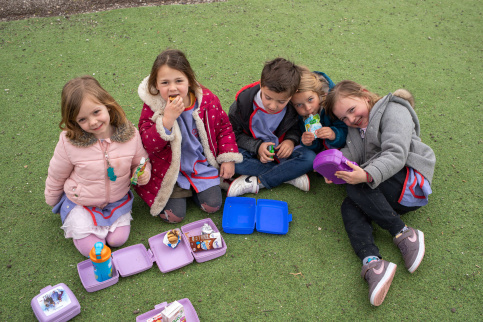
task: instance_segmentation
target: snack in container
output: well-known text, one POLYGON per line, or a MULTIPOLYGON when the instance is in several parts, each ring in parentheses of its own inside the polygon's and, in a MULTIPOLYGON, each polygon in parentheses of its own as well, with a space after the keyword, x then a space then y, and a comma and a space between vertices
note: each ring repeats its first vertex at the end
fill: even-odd
POLYGON ((210 234, 214 232, 213 228, 207 223, 206 223, 202 226, 201 231, 203 235, 207 235, 210 234))
POLYGON ((214 249, 220 248, 223 246, 222 243, 221 234, 218 232, 214 232, 210 234, 201 234, 203 235, 189 237, 189 241, 190 245, 192 251, 195 252, 214 249))
POLYGON ((322 128, 322 124, 320 122, 320 116, 319 114, 315 114, 315 115, 310 114, 308 118, 304 121, 306 131, 309 132, 311 132, 315 135, 316 130, 322 128))
POLYGON ((137 185, 138 179, 138 178, 143 174, 147 164, 147 160, 148 162, 150 158, 146 159, 143 157, 140 162, 140 164, 136 169, 132 177, 131 178, 131 184, 137 185))
MULTIPOLYGON (((162 320, 162 322, 186 322, 185 312, 183 305, 177 301, 174 301, 161 312, 162 320)), ((152 320, 155 321, 157 320, 152 320)))
POLYGON ((166 233, 163 240, 163 243, 169 247, 173 248, 174 250, 179 243, 181 239, 181 234, 180 230, 176 228, 176 229, 171 230, 166 233))

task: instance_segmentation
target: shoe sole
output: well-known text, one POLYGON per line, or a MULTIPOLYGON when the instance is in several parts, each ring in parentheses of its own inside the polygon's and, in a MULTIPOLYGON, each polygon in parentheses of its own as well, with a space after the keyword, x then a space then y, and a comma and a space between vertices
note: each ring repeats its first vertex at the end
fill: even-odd
POLYGON ((411 273, 413 273, 419 266, 425 254, 425 249, 424 234, 422 231, 416 230, 416 231, 418 235, 419 246, 419 250, 416 258, 414 262, 408 270, 411 273))
POLYGON ((378 306, 382 304, 389 289, 393 279, 396 271, 397 265, 393 263, 389 263, 389 264, 383 277, 375 288, 371 295, 370 299, 370 303, 375 306, 378 306))

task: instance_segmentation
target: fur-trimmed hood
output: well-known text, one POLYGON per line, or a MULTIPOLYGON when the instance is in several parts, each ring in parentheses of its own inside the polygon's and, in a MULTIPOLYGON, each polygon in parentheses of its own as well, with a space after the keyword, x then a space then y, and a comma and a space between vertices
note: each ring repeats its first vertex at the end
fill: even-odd
MULTIPOLYGON (((114 142, 123 143, 127 142, 132 139, 135 135, 136 130, 134 126, 131 122, 127 121, 119 127, 113 127, 114 131, 113 135, 111 136, 110 140, 114 142)), ((94 136, 94 134, 83 131, 83 134, 79 138, 75 139, 69 139, 69 142, 73 145, 77 147, 87 147, 91 146, 99 140, 94 136)))

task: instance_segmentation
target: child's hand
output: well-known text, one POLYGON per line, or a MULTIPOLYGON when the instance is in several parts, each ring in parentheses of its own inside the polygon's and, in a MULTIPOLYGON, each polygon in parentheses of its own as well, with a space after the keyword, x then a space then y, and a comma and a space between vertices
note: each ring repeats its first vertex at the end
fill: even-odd
POLYGON ((316 133, 317 138, 323 139, 334 140, 335 140, 336 136, 334 131, 329 127, 323 127, 321 128, 316 130, 315 135, 316 133))
POLYGON ((302 143, 306 146, 311 146, 313 142, 315 139, 314 133, 310 132, 304 132, 302 135, 301 139, 302 143))
POLYGON ((288 158, 292 153, 294 148, 294 144, 293 141, 289 140, 285 140, 276 147, 275 148, 277 151, 277 156, 280 158, 288 158))
POLYGON ((229 179, 234 175, 235 169, 235 162, 223 162, 220 167, 220 177, 221 177, 225 179, 229 179))
POLYGON ((258 150, 258 152, 259 158, 262 163, 266 163, 274 161, 273 157, 275 154, 276 153, 271 153, 268 149, 269 145, 270 146, 275 144, 272 142, 263 142, 260 146, 258 150))
POLYGON ((328 184, 332 184, 333 182, 325 177, 324 178, 325 182, 328 184))
POLYGON ((185 109, 184 105, 183 100, 180 96, 178 96, 171 102, 168 101, 164 111, 163 124, 165 128, 171 131, 175 120, 177 119, 184 110, 185 109))
POLYGON ((141 186, 147 184, 149 182, 151 175, 151 171, 147 169, 145 169, 142 175, 139 176, 137 181, 137 185, 141 186))
POLYGON ((362 168, 347 161, 346 164, 354 170, 352 172, 344 171, 337 171, 335 174, 336 177, 345 181, 350 184, 355 184, 367 182, 367 178, 366 173, 362 168))

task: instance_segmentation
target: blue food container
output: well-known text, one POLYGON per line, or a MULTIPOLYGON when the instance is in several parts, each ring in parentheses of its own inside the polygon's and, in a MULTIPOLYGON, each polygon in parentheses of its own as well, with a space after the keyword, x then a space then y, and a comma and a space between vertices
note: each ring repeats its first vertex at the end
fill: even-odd
POLYGON ((240 197, 227 197, 224 205, 222 221, 223 232, 235 234, 252 234, 255 228, 255 223, 256 201, 254 198, 240 197))
POLYGON ((74 294, 63 282, 54 286, 49 285, 40 291, 39 295, 35 296, 31 301, 31 306, 38 321, 45 322, 62 322, 70 320, 81 312, 80 305, 74 294))
POLYGON ((259 232, 274 234, 285 234, 288 232, 289 224, 292 220, 292 215, 288 213, 288 204, 284 201, 264 199, 255 200, 254 198, 240 197, 227 197, 224 206, 222 222, 222 227, 224 232, 234 234, 251 234, 255 229, 259 232))

